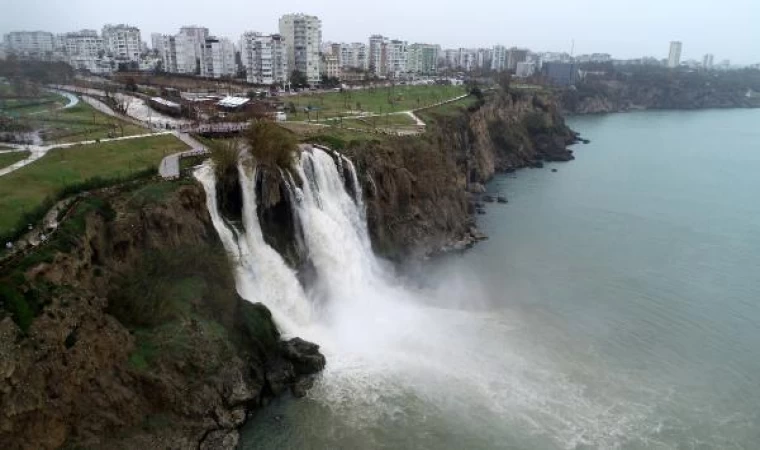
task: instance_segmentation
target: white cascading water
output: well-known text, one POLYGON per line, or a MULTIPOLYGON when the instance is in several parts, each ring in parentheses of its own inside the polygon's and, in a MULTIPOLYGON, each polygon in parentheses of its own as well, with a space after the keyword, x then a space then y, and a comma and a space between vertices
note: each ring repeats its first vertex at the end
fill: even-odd
POLYGON ((295 217, 303 230, 303 249, 317 271, 314 283, 305 289, 280 255, 264 241, 256 212, 255 170, 242 163, 239 170, 244 200, 244 231, 234 232, 218 212, 213 166, 207 162, 194 173, 206 189, 208 210, 226 250, 236 259, 237 290, 245 300, 267 304, 283 333, 300 336, 320 344, 329 364, 309 396, 328 410, 330 415, 310 414, 305 418, 327 426, 349 428, 360 434, 365 445, 363 431, 387 422, 390 428, 402 423, 409 427, 449 427, 446 419, 480 436, 484 441, 501 442, 505 422, 518 426, 529 436, 542 435, 550 447, 575 448, 590 443, 614 444, 622 434, 640 426, 636 417, 620 422, 605 404, 589 400, 581 387, 570 381, 546 359, 508 342, 521 323, 501 313, 478 312, 477 301, 488 296, 476 284, 464 282, 458 273, 447 273, 436 290, 423 291, 403 285, 373 253, 367 229, 360 184, 352 161, 317 148, 303 151, 295 168, 303 183, 299 189, 288 174, 295 217), (344 173, 349 172, 356 195, 353 199, 345 189, 344 173), (427 424, 427 415, 437 420, 442 423, 427 424))

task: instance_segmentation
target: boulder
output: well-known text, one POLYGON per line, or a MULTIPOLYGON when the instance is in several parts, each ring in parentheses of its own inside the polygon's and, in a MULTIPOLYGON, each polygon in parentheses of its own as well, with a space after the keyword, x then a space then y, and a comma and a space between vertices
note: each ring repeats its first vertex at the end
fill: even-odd
POLYGON ((297 337, 288 341, 284 341, 281 345, 282 354, 284 358, 291 362, 297 374, 302 375, 308 375, 316 373, 324 369, 326 362, 326 358, 319 351, 319 346, 315 344, 297 337))
POLYGON ((313 376, 305 376, 298 379, 291 387, 291 392, 295 398, 301 398, 305 396, 308 390, 312 388, 314 384, 315 380, 313 376))
POLYGON ((283 359, 277 359, 269 364, 266 370, 265 376, 267 384, 273 396, 277 396, 283 393, 295 378, 295 371, 294 366, 290 361, 283 359))

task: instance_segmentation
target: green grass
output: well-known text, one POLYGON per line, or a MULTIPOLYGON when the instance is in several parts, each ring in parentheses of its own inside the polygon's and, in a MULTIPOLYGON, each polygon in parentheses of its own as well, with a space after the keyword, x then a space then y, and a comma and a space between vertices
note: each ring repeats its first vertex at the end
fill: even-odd
POLYGON ((415 114, 427 123, 433 121, 438 117, 454 117, 460 114, 469 107, 477 103, 477 98, 471 95, 456 101, 426 109, 416 112, 415 114))
POLYGON ((0 177, 0 219, 0 235, 7 233, 13 229, 21 216, 43 202, 47 196, 51 196, 68 184, 77 183, 95 177, 107 178, 125 177, 138 171, 157 166, 165 154, 173 153, 187 149, 186 145, 172 135, 157 136, 87 145, 82 145, 64 149, 55 149, 39 160, 14 172, 0 177))
POLYGON ((43 128, 45 140, 53 143, 76 142, 125 136, 149 133, 147 129, 137 126, 126 121, 103 114, 84 102, 81 102, 74 107, 30 116, 29 119, 35 128, 43 128))
POLYGON ((297 113, 288 113, 288 119, 294 121, 313 120, 344 116, 361 111, 379 114, 415 109, 441 102, 456 97, 465 93, 466 89, 461 86, 397 86, 351 91, 313 94, 308 93, 286 98, 283 100, 287 106, 292 102, 296 107, 297 113), (318 108, 308 114, 303 112, 305 107, 318 108))
POLYGON ((4 85, 0 87, 0 112, 1 114, 16 118, 39 113, 63 106, 69 101, 62 95, 42 90, 35 97, 19 98, 7 98, 17 95, 12 86, 4 85))
POLYGON ((27 158, 31 153, 28 151, 19 151, 17 152, 4 153, 0 154, 0 169, 7 167, 17 162, 27 158))

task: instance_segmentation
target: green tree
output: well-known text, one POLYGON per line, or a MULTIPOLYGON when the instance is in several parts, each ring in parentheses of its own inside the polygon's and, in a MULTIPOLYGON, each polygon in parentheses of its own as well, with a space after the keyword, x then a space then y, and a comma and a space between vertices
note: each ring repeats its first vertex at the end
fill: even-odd
POLYGON ((308 79, 304 73, 296 69, 292 71, 290 78, 290 82, 293 86, 302 87, 308 85, 308 79))

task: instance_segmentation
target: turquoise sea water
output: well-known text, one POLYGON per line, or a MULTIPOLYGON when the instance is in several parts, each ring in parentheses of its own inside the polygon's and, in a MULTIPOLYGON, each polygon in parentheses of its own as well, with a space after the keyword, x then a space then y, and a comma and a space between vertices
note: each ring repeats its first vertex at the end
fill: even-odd
POLYGON ((692 112, 649 112, 570 118, 569 125, 593 143, 575 146, 577 161, 496 177, 488 189, 509 196, 509 205, 490 205, 478 223, 491 239, 463 255, 449 257, 426 268, 427 286, 419 292, 419 313, 430 320, 411 322, 406 347, 425 349, 413 358, 394 358, 391 351, 373 357, 371 352, 348 362, 336 361, 306 400, 282 400, 257 415, 243 433, 243 448, 489 448, 760 449, 760 110, 712 110, 692 112))

